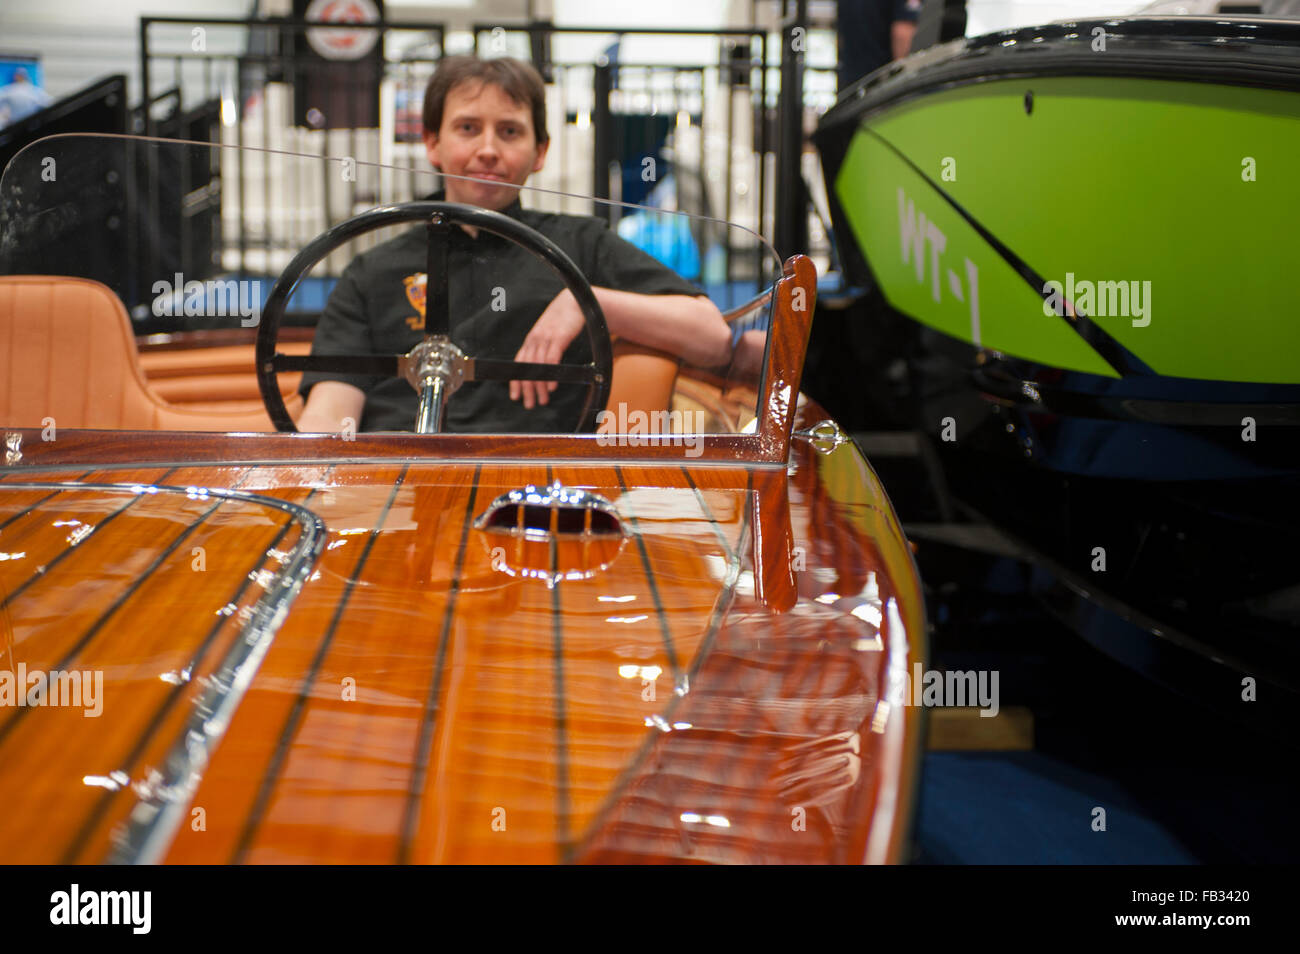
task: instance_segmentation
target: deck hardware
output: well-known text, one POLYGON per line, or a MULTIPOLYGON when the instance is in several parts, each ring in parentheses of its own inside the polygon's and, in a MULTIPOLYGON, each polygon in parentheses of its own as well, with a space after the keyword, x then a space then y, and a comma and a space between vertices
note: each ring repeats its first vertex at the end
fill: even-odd
POLYGON ((538 579, 552 587, 564 580, 590 579, 611 565, 621 552, 629 534, 612 504, 600 495, 555 483, 542 487, 530 485, 500 495, 474 523, 475 529, 483 533, 480 539, 490 555, 493 570, 511 577, 538 579))
POLYGON ((792 437, 808 441, 819 453, 829 454, 842 444, 848 442, 849 438, 842 432, 834 421, 824 420, 808 428, 801 429, 794 432, 792 437))
POLYGON ((557 482, 541 487, 531 484, 498 496, 475 521, 474 527, 479 530, 543 540, 600 536, 626 536, 626 531, 614 505, 598 494, 577 488, 568 488, 557 482))

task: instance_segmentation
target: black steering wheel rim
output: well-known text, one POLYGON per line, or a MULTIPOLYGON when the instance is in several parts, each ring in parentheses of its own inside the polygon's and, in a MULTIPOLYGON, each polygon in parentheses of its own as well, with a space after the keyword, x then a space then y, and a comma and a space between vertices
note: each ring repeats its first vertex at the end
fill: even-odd
MULTIPOLYGON (((327 255, 355 237, 382 227, 416 221, 431 222, 439 215, 447 224, 472 226, 517 244, 551 266, 574 296, 583 314, 592 356, 590 366, 554 365, 555 369, 590 369, 588 394, 575 432, 595 431, 597 416, 607 403, 612 375, 612 347, 605 317, 587 279, 569 256, 550 239, 530 227, 502 213, 459 203, 422 200, 375 208, 337 224, 308 244, 292 259, 273 285, 259 323, 255 352, 258 385, 269 417, 279 432, 297 432, 278 387, 277 372, 288 370, 311 370, 312 359, 332 356, 289 357, 276 354, 279 328, 289 300, 302 277, 327 255)), ((359 372, 396 374, 398 356, 340 356, 329 370, 336 370, 340 360, 351 361, 359 372)))

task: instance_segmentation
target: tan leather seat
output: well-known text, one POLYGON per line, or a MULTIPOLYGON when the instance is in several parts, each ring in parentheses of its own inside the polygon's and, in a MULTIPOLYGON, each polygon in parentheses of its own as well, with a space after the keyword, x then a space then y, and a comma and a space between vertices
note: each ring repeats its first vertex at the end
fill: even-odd
MULTIPOLYGON (((147 383, 157 396, 169 403, 182 407, 198 405, 201 409, 226 413, 252 412, 263 406, 255 373, 255 350, 252 344, 152 349, 141 351, 139 361, 147 383)), ((291 410, 302 374, 294 372, 280 374, 277 378, 282 397, 291 410)), ((279 341, 276 351, 292 355, 305 355, 310 352, 311 341, 279 341)))
POLYGON ((616 429, 619 421, 627 421, 634 411, 643 411, 648 415, 658 411, 671 411, 673 394, 681 361, 674 356, 616 338, 613 342, 613 370, 610 393, 606 408, 611 415, 597 430, 602 433, 616 429), (625 407, 620 414, 620 404, 625 407))
MULTIPOLYGON (((148 349, 140 353, 140 365, 147 379, 151 382, 161 379, 224 374, 252 374, 254 367, 254 346, 250 344, 176 348, 148 349)), ((277 352, 293 355, 305 355, 310 353, 311 341, 281 341, 277 345, 277 352)), ((291 376, 283 373, 282 379, 291 376)), ((296 388, 296 384, 287 390, 296 388)))
MULTIPOLYGON (((141 370, 137 349, 126 310, 111 288, 87 279, 43 276, 0 276, 0 425, 41 428, 50 417, 57 427, 209 431, 267 431, 274 430, 263 408, 236 413, 173 406, 153 392, 141 370)), ((289 410, 295 415, 302 405, 298 400, 289 410)))
MULTIPOLYGON (((156 378, 145 369, 146 382, 157 397, 175 406, 186 407, 198 405, 201 409, 214 410, 221 407, 235 407, 241 405, 250 410, 262 406, 255 373, 253 355, 250 347, 246 370, 238 374, 216 373, 210 374, 198 373, 186 376, 156 378)), ((287 404, 295 393, 301 377, 300 373, 278 375, 281 394, 287 404)))

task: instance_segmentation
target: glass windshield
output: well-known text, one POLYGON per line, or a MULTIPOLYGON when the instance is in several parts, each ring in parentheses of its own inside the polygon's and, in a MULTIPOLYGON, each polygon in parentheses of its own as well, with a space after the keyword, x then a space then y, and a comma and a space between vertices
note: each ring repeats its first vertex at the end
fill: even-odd
MULTIPOLYGON (((444 326, 451 344, 492 380, 466 379, 444 399, 442 431, 561 434, 592 429, 591 410, 603 432, 725 433, 752 429, 779 259, 753 229, 709 216, 704 188, 677 170, 659 177, 650 159, 640 175, 649 186, 646 205, 617 201, 621 173, 611 170, 612 200, 567 189, 519 188, 487 169, 459 178, 327 150, 323 131, 315 154, 126 137, 73 135, 42 139, 15 157, 0 179, 0 275, 47 276, 45 299, 34 280, 6 305, 29 360, 10 356, 28 389, 63 395, 44 414, 36 404, 6 407, 6 426, 39 426, 50 416, 62 426, 239 431, 272 431, 257 388, 253 344, 266 323, 276 326, 278 354, 357 357, 405 355, 444 326), (501 362, 597 366, 599 325, 554 266, 498 234, 461 223, 429 228, 428 211, 341 239, 309 267, 298 256, 319 237, 357 216, 408 201, 449 199, 498 212, 559 247, 605 312, 613 377, 600 408, 591 408, 591 377, 547 382, 502 377, 501 362), (90 279, 111 295, 89 306, 54 279, 90 279), (284 303, 271 293, 292 262, 296 279, 284 303), (140 405, 153 424, 120 409, 140 405)), ((289 414, 298 422, 321 384, 354 386, 366 399, 358 415, 307 415, 305 431, 411 431, 421 400, 408 363, 278 371, 276 384, 289 414)), ((364 157, 367 142, 351 142, 364 157)))

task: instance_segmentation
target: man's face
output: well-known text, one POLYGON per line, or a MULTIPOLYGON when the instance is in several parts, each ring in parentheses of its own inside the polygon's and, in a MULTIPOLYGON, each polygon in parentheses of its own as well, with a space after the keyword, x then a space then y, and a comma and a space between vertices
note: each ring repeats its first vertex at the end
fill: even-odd
POLYGON ((494 84, 476 81, 459 84, 450 90, 445 100, 441 126, 437 134, 425 131, 424 138, 430 163, 446 174, 483 180, 445 179, 447 201, 469 204, 497 211, 503 210, 515 200, 519 186, 523 185, 530 174, 541 170, 549 143, 537 145, 530 108, 513 100, 502 88, 494 84))

